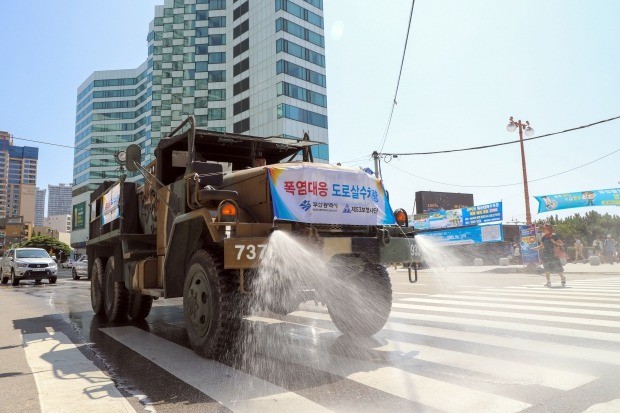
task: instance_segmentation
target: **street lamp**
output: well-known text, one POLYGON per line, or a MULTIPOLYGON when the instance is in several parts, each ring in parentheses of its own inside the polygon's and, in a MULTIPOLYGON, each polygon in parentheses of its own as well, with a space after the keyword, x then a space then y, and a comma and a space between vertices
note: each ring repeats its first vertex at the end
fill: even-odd
POLYGON ((528 120, 523 123, 519 119, 516 123, 511 115, 509 122, 506 128, 508 132, 512 133, 518 128, 519 132, 522 166, 523 179, 524 191, 524 195, 526 211, 526 224, 529 225, 531 224, 531 216, 529 200, 529 195, 527 174, 524 148, 523 131, 528 136, 532 136, 534 133, 534 129, 530 125, 528 120))

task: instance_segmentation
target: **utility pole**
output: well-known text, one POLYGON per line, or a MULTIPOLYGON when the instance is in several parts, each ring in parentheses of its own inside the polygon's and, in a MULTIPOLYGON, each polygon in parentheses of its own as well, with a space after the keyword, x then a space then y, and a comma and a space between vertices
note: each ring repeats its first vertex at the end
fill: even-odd
POLYGON ((532 225, 529 198, 529 194, 527 173, 524 148, 523 131, 528 136, 532 136, 534 133, 534 129, 530 125, 528 120, 523 123, 519 119, 516 123, 511 115, 507 128, 506 126, 508 132, 514 132, 518 127, 519 133, 521 154, 522 168, 524 191, 524 196, 526 212, 526 225, 532 225))

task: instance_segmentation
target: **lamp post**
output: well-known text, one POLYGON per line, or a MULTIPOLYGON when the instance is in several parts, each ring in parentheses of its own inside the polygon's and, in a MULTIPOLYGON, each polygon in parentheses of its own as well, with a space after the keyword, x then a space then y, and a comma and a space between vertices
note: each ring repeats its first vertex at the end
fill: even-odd
POLYGON ((526 224, 528 225, 532 224, 529 200, 529 194, 527 174, 525 156, 523 135, 524 131, 527 136, 532 136, 534 133, 534 129, 530 125, 528 120, 523 123, 519 119, 516 123, 511 115, 508 124, 506 128, 508 132, 514 132, 518 127, 519 133, 523 176, 524 194, 526 213, 526 224))

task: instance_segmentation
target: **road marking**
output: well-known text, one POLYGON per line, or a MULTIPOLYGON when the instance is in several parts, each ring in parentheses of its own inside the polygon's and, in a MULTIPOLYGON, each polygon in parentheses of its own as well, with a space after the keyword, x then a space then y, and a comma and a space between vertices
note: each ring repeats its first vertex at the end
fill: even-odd
POLYGON ((47 412, 82 411, 107 413, 112 412, 136 412, 115 386, 113 381, 84 356, 65 334, 57 332, 52 333, 45 333, 27 334, 23 335, 23 341, 26 358, 34 377, 38 389, 41 412, 47 412))
POLYGON ((605 403, 601 403, 591 406, 582 413, 616 413, 620 411, 620 399, 616 399, 605 403))
MULTIPOLYGON (((531 314, 519 312, 507 312, 448 307, 421 305, 405 304, 393 303, 391 308, 399 308, 411 310, 418 310, 450 313, 455 314, 464 314, 488 316, 503 317, 514 319, 518 319, 565 323, 593 326, 593 325, 605 327, 620 327, 620 321, 605 320, 590 318, 582 318, 558 316, 535 314, 531 314)), ((396 313, 392 312, 394 317, 396 313)))
POLYGON ((620 298, 620 296, 613 294, 586 292, 580 292, 568 290, 569 289, 556 288, 548 289, 550 288, 537 289, 521 287, 506 287, 506 289, 486 289, 483 291, 495 291, 499 292, 528 294, 541 295, 545 295, 554 294, 555 297, 565 297, 570 298, 575 297, 575 299, 589 299, 589 297, 597 297, 602 300, 613 301, 620 298))
MULTIPOLYGON (((569 283, 568 286, 564 288, 560 288, 558 283, 558 287, 551 290, 558 294, 565 295, 573 295, 577 294, 582 295, 589 295, 611 297, 616 298, 620 298, 620 292, 612 292, 607 290, 603 288, 599 289, 580 289, 571 287, 569 283)), ((531 285, 529 286, 510 286, 505 288, 512 290, 520 290, 532 292, 549 292, 550 290, 542 285, 531 285)))
POLYGON ((542 300, 538 300, 538 298, 546 298, 563 299, 566 301, 558 301, 564 303, 569 303, 572 305, 591 306, 596 306, 607 307, 607 304, 598 303, 594 303, 591 301, 603 301, 607 302, 616 300, 608 298, 593 297, 573 296, 567 296, 563 297, 553 293, 547 294, 529 294, 525 292, 505 292, 504 290, 490 291, 486 290, 484 291, 463 291, 458 294, 472 294, 488 295, 499 298, 508 300, 512 300, 512 298, 502 298, 499 296, 503 296, 519 298, 532 298, 536 302, 543 302, 542 300))
POLYGON ((501 396, 488 393, 415 374, 390 366, 384 366, 379 363, 357 360, 323 352, 311 358, 306 348, 295 346, 282 346, 276 347, 267 345, 258 347, 257 351, 270 357, 287 362, 291 362, 327 372, 410 401, 418 403, 447 412, 475 412, 479 413, 492 412, 518 412, 532 406, 527 403, 501 396))
MULTIPOLYGON (((450 317, 419 313, 412 313, 392 312, 390 318, 396 318, 414 320, 420 320, 438 322, 443 324, 448 323, 467 325, 478 327, 493 328, 505 330, 544 334, 568 337, 585 338, 585 339, 616 342, 620 342, 620 334, 587 330, 578 330, 571 328, 566 328, 550 326, 528 325, 528 324, 489 320, 473 319, 451 316, 450 317)), ((325 314, 315 313, 304 311, 297 311, 290 314, 291 315, 306 318, 331 321, 330 315, 325 314)))
MULTIPOLYGON (((565 300, 541 300, 517 298, 507 298, 497 297, 479 296, 456 294, 437 294, 429 297, 446 298, 452 298, 460 300, 471 301, 497 302, 522 303, 523 305, 532 304, 563 305, 569 305, 572 307, 595 307, 616 309, 620 309, 620 304, 600 303, 584 303, 565 300)), ((416 299, 402 299, 399 301, 416 301, 416 299)))
POLYGON ((132 326, 125 327, 102 328, 101 331, 153 362, 176 377, 207 395, 232 411, 253 413, 259 411, 274 411, 295 413, 309 411, 316 412, 329 410, 320 405, 293 392, 215 361, 202 358, 191 350, 149 333, 132 326))
POLYGON ((502 309, 511 309, 531 311, 541 311, 559 313, 589 315, 615 317, 620 317, 620 312, 600 310, 580 309, 561 307, 538 306, 528 305, 527 306, 515 304, 488 303, 482 302, 473 302, 454 300, 445 299, 442 297, 433 296, 428 298, 405 298, 400 301, 423 303, 431 303, 452 304, 462 306, 486 307, 502 309))

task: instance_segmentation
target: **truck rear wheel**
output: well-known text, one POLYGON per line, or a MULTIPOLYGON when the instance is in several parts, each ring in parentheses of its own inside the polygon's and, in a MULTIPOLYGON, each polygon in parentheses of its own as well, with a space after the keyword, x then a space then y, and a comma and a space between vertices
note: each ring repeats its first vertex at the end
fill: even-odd
POLYGON ((91 275, 91 305, 95 313, 99 315, 104 315, 105 312, 104 307, 104 292, 103 285, 104 269, 104 265, 101 258, 96 258, 93 263, 91 275))
POLYGON ((188 271, 184 283, 183 304, 185 323, 189 340, 195 351, 205 357, 210 358, 223 354, 230 347, 241 324, 241 306, 238 292, 235 286, 233 274, 223 269, 223 264, 216 251, 198 250, 193 256, 187 265, 188 271))
POLYGON ((153 297, 136 292, 131 292, 130 297, 128 315, 134 321, 140 321, 145 319, 149 314, 152 307, 153 297))
POLYGON ((115 276, 115 257, 113 256, 108 259, 105 270, 104 281, 104 304, 106 317, 113 322, 124 321, 127 317, 129 305, 129 292, 125 287, 124 282, 116 281, 115 276))
POLYGON ((327 294, 327 306, 333 322, 342 333, 353 336, 372 336, 381 330, 387 321, 391 310, 392 302, 392 293, 391 282, 388 272, 383 266, 375 264, 367 264, 360 273, 345 280, 347 284, 334 289, 327 294))

